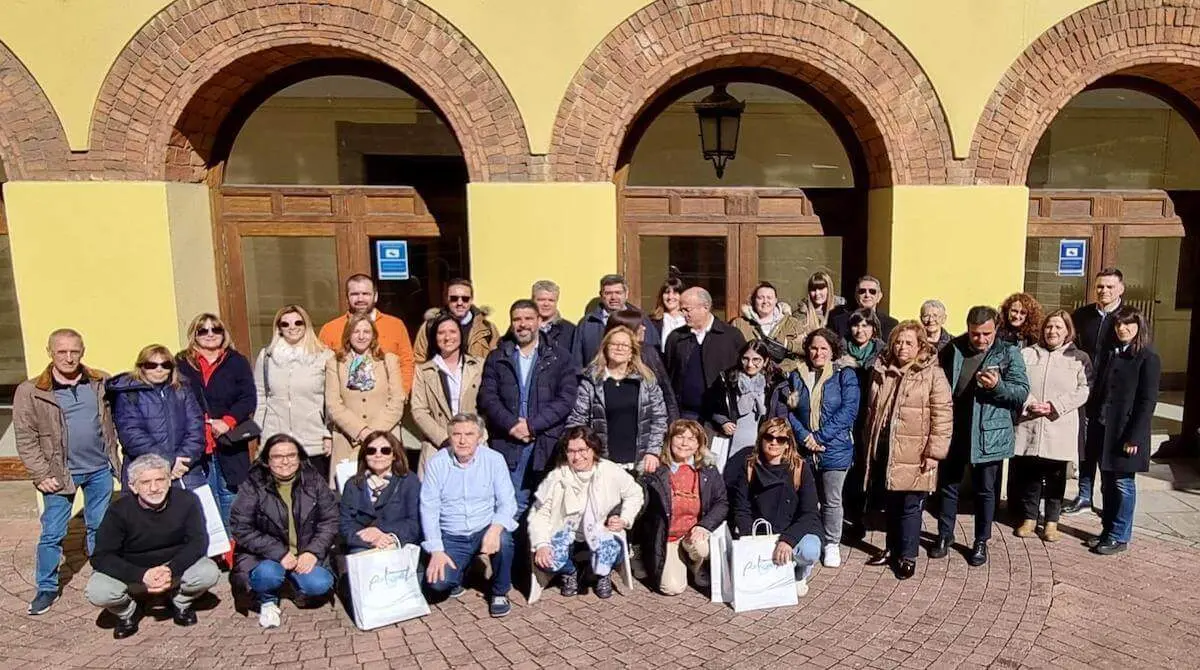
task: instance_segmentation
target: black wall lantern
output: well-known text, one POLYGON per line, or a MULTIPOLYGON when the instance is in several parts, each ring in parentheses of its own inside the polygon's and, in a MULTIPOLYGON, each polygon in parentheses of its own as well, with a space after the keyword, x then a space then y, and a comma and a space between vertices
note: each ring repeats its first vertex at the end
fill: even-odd
POLYGON ((727 161, 735 159, 741 118, 746 103, 737 100, 726 91, 726 84, 716 84, 710 94, 694 105, 699 121, 703 157, 713 163, 718 179, 722 178, 727 161))

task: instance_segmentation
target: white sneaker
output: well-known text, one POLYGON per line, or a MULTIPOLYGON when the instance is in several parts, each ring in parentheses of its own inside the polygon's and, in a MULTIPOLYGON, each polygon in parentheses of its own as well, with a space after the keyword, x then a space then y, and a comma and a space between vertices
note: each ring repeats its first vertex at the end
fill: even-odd
POLYGON ((796 593, 798 598, 802 598, 806 596, 809 591, 809 587, 806 579, 802 579, 795 582, 796 593))
POLYGON ((281 611, 278 603, 265 603, 260 606, 259 622, 261 627, 266 628, 276 628, 280 626, 281 622, 281 611))
POLYGON ((822 563, 824 567, 833 568, 837 568, 841 566, 840 544, 827 544, 824 549, 824 553, 822 563))

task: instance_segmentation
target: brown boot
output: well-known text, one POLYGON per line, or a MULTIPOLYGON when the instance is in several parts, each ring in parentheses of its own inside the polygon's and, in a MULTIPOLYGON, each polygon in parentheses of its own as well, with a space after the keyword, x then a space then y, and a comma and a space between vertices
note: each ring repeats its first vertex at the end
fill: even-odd
POLYGON ((1020 526, 1016 529, 1014 533, 1017 537, 1026 538, 1033 537, 1035 534, 1036 524, 1036 520, 1031 520, 1027 519, 1022 522, 1020 526))
POLYGON ((1061 539, 1061 534, 1056 526, 1058 526, 1057 522, 1047 522, 1044 527, 1042 535, 1043 541, 1052 543, 1057 542, 1061 539))

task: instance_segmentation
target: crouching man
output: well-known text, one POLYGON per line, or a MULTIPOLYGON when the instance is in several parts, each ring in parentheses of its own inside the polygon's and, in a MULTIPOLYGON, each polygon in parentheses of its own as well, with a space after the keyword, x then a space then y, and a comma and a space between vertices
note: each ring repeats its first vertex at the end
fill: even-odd
POLYGON ((128 468, 128 479, 133 495, 123 495, 110 506, 97 532, 96 545, 91 560, 94 572, 86 587, 86 596, 93 605, 104 608, 119 619, 113 633, 114 639, 123 639, 136 633, 138 629, 137 604, 133 597, 143 594, 171 594, 174 624, 189 627, 198 621, 191 603, 218 583, 219 571, 215 563, 205 556, 209 541, 201 504, 192 492, 171 487, 171 465, 159 455, 148 454, 134 460, 128 468))

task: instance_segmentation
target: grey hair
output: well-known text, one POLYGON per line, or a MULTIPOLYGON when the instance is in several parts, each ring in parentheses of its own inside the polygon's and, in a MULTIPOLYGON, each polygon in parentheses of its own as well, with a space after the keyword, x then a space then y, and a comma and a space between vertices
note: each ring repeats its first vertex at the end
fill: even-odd
POLYGON ((926 307, 939 309, 944 314, 946 314, 946 307, 942 301, 935 299, 930 299, 923 302, 921 306, 921 311, 924 311, 926 307))
POLYGON ((696 294, 703 305, 707 308, 711 309, 713 302, 711 293, 704 288, 700 287, 693 287, 689 290, 696 290, 696 294))
POLYGON ((542 292, 548 292, 553 293, 556 297, 560 295, 560 288, 558 284, 551 280, 539 280, 532 285, 531 292, 531 297, 536 296, 537 293, 542 292))
POLYGON ((134 459, 128 467, 127 472, 127 479, 130 484, 137 482, 141 475, 147 471, 162 470, 169 473, 171 469, 171 464, 164 458, 156 454, 145 454, 134 459))
POLYGON ((70 328, 59 328, 50 333, 47 342, 47 347, 52 349, 56 340, 63 337, 68 337, 79 340, 82 345, 83 339, 82 335, 77 330, 70 328))
POLYGON ((474 424, 479 430, 481 444, 487 440, 487 431, 485 423, 483 419, 480 415, 473 413, 460 413, 454 415, 447 424, 447 432, 451 432, 454 426, 460 424, 474 424))

